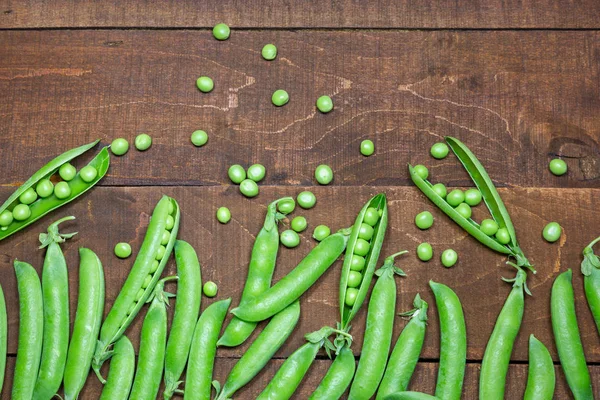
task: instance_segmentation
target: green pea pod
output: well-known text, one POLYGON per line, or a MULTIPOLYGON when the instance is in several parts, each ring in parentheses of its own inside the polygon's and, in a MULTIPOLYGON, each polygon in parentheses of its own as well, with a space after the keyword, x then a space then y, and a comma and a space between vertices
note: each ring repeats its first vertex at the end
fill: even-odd
POLYGON ((242 303, 231 311, 237 317, 245 321, 256 322, 264 320, 276 314, 294 302, 312 286, 331 265, 335 262, 345 249, 348 239, 348 230, 342 230, 328 237, 322 241, 289 273, 268 290, 257 296, 242 303))
POLYGON ((18 344, 11 399, 18 400, 29 400, 33 398, 33 392, 38 373, 42 350, 42 340, 44 319, 43 314, 43 299, 41 283, 37 273, 30 264, 15 260, 14 267, 16 275, 19 298, 19 329, 18 344))
POLYGON ((348 399, 355 400, 370 399, 375 393, 383 377, 389 353, 392 338, 397 292, 396 283, 394 279, 395 273, 403 277, 405 273, 394 265, 394 260, 396 256, 407 253, 403 251, 386 258, 384 264, 376 273, 379 277, 372 291, 368 307, 367 320, 361 354, 355 376, 350 391, 348 399))
POLYGON ((293 331, 298 321, 300 314, 300 306, 299 301, 295 301, 285 309, 274 316, 234 366, 231 371, 222 389, 218 395, 216 400, 230 399, 234 393, 251 381, 264 367, 293 331))
POLYGON ((4 382, 5 376, 5 370, 7 354, 7 315, 5 299, 3 290, 0 284, 0 391, 1 393, 4 382))
POLYGON ((504 280, 513 283, 513 287, 498 317, 492 333, 486 347, 482 362, 480 375, 479 396, 483 399, 504 399, 505 385, 511 355, 515 339, 520 329, 524 311, 524 293, 529 291, 526 285, 527 273, 517 266, 517 274, 515 278, 510 280, 504 280))
POLYGON ((185 385, 184 400, 194 399, 195 400, 210 400, 212 387, 211 385, 215 358, 216 354, 218 337, 229 307, 231 302, 230 298, 213 303, 207 307, 198 320, 194 330, 186 375, 187 377, 185 385))
POLYGON ((190 244, 181 240, 177 240, 174 247, 175 258, 177 265, 178 284, 174 315, 166 348, 165 361, 165 386, 164 395, 165 399, 170 399, 178 388, 180 383, 179 379, 184 369, 189 353, 192 340, 190 333, 195 325, 200 311, 201 301, 201 270, 196 252, 190 244))
POLYGON ((439 398, 431 395, 419 392, 409 391, 401 392, 395 393, 387 396, 382 400, 439 400, 439 398))
POLYGON ((385 194, 381 193, 373 197, 363 206, 356 219, 349 238, 341 274, 339 296, 341 328, 346 330, 362 305, 368 292, 375 268, 377 264, 385 235, 388 222, 388 215, 387 200, 385 194), (356 243, 359 237, 360 228, 364 220, 365 214, 369 208, 374 208, 382 214, 373 228, 374 232, 370 243, 370 247, 369 251, 365 257, 365 265, 362 275, 362 280, 358 290, 357 296, 352 307, 348 307, 345 302, 346 292, 348 285, 348 278, 351 271, 352 257, 354 254, 356 243))
POLYGON ((414 300, 415 309, 401 315, 410 316, 410 320, 403 330, 397 341, 387 364, 384 376, 378 390, 376 400, 382 399, 388 395, 398 392, 406 391, 420 356, 426 332, 428 304, 417 294, 414 300))
POLYGON ((127 278, 119 294, 115 300, 101 328, 92 363, 92 367, 98 377, 103 383, 105 382, 100 373, 100 367, 112 354, 110 348, 121 336, 134 319, 141 308, 153 292, 171 253, 176 239, 179 226, 180 216, 179 206, 175 200, 167 196, 163 196, 154 209, 143 243, 127 278), (166 245, 163 257, 158 261, 159 250, 165 231, 169 232, 169 239, 166 245), (152 276, 149 282, 145 287, 148 275, 152 276), (169 221, 172 225, 171 230, 167 229, 169 221), (138 293, 143 294, 138 299, 138 293))
POLYGON ((593 251, 593 246, 600 240, 599 236, 587 246, 584 248, 583 253, 584 258, 581 264, 581 271, 584 276, 584 285, 587 302, 593 316, 598 331, 600 334, 600 259, 593 251))
POLYGON ((560 274, 555 280, 551 292, 551 319, 558 355, 569 386, 576 400, 594 398, 590 376, 586 361, 576 316, 572 283, 572 273, 570 269, 560 274))
POLYGON ((113 350, 113 356, 110 362, 110 368, 107 381, 103 388, 100 398, 100 400, 128 399, 133 381, 135 369, 135 351, 129 339, 123 335, 115 344, 113 350))
MULTIPOLYGON (((248 269, 248 275, 241 299, 241 303, 265 292, 270 287, 279 247, 279 233, 277 227, 277 223, 284 215, 277 212, 277 203, 284 201, 293 201, 292 197, 284 197, 273 202, 268 206, 264 224, 255 240, 248 269)), ((243 343, 251 334, 254 330, 257 324, 256 322, 250 322, 234 317, 230 322, 218 342, 218 346, 234 347, 243 343)))
POLYGON ((555 388, 555 374, 553 361, 549 352, 542 342, 540 341, 531 334, 529 340, 529 367, 527 385, 524 396, 524 400, 552 400, 555 388))
POLYGON ((325 376, 316 389, 309 398, 311 400, 337 400, 341 398, 350 384, 354 375, 356 367, 355 359, 351 349, 347 346, 343 346, 340 350, 325 376))
POLYGON ((103 267, 97 255, 89 249, 80 248, 79 291, 77 308, 72 336, 68 350, 64 375, 64 384, 65 400, 73 400, 77 398, 84 385, 89 373, 96 342, 102 321, 105 297, 105 285, 103 267))
POLYGON ((466 364, 466 353, 467 343, 466 328, 463 310, 459 298, 450 288, 443 284, 430 281, 430 286, 434 294, 439 315, 440 329, 440 355, 439 368, 435 396, 443 400, 457 400, 461 398, 462 389, 466 364))
MULTIPOLYGON (((81 179, 79 171, 74 179, 68 182, 72 194, 67 199, 59 199, 53 194, 46 198, 39 198, 29 206, 32 215, 24 221, 14 221, 9 225, 0 229, 0 240, 1 240, 24 228, 55 209, 68 203, 87 191, 103 178, 108 170, 110 162, 110 157, 106 146, 90 161, 88 165, 93 166, 97 171, 97 175, 95 179, 90 182, 85 182, 81 179)), ((59 156, 40 169, 13 193, 0 207, 0 214, 6 210, 12 210, 15 206, 19 204, 19 198, 26 190, 31 188, 43 179, 47 179, 58 171, 59 167, 82 154, 96 145, 100 140, 91 143, 68 151, 59 156)))

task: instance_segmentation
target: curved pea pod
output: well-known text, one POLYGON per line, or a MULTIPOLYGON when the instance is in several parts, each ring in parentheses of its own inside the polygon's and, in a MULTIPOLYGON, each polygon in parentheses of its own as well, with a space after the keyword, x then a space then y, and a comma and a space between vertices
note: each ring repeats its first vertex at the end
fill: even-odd
POLYGON ((308 399, 313 400, 339 400, 346 391, 354 376, 356 365, 355 359, 351 349, 347 346, 343 346, 337 355, 330 368, 318 386, 308 399))
POLYGON ((405 391, 408 387, 410 381, 418 361, 422 348, 426 332, 428 304, 417 294, 414 300, 415 309, 402 315, 410 316, 410 320, 403 330, 398 339, 388 361, 384 376, 378 390, 376 400, 380 400, 393 393, 405 391))
POLYGON ((439 398, 431 395, 419 392, 409 391, 400 392, 388 395, 382 400, 439 400, 439 398))
MULTIPOLYGON (((53 194, 46 198, 39 198, 29 206, 32 215, 24 221, 18 221, 14 220, 10 225, 0 229, 0 241, 31 224, 50 212, 68 203, 83 194, 99 182, 105 175, 108 170, 110 162, 110 157, 106 146, 87 164, 93 166, 97 171, 97 175, 95 179, 88 183, 83 181, 78 172, 74 179, 68 182, 71 189, 71 195, 65 199, 59 199, 53 194)), ((60 155, 51 161, 39 170, 33 175, 10 196, 0 207, 0 214, 6 210, 12 210, 19 202, 19 198, 27 189, 34 188, 37 183, 43 179, 47 179, 56 173, 61 166, 79 156, 93 147, 100 141, 98 140, 88 144, 68 151, 60 155)))
POLYGON ((584 258, 581 264, 581 271, 584 276, 584 285, 587 302, 593 316, 598 331, 600 334, 600 259, 593 251, 593 246, 600 240, 599 236, 587 246, 584 248, 583 253, 584 258))
POLYGON ((529 367, 527 384, 524 396, 524 400, 552 400, 555 388, 555 374, 553 361, 549 352, 542 342, 540 341, 531 334, 529 340, 529 367))
POLYGON ((300 314, 300 303, 296 301, 274 316, 234 366, 229 374, 225 383, 217 396, 218 400, 230 399, 234 393, 251 381, 264 367, 293 331, 298 321, 300 314))
POLYGON ((483 357, 480 375, 479 397, 483 399, 504 399, 506 376, 508 371, 510 359, 516 337, 520 329, 524 311, 524 292, 530 293, 526 285, 527 275, 525 271, 517 267, 517 274, 514 279, 505 281, 513 283, 513 287, 498 317, 492 333, 489 340, 483 357))
POLYGON ((230 298, 213 303, 207 307, 198 320, 194 330, 185 382, 184 400, 194 399, 195 400, 210 400, 212 387, 211 385, 217 346, 217 340, 231 302, 230 298))
POLYGON ((341 327, 343 329, 347 329, 350 323, 357 313, 362 305, 368 292, 375 268, 377 264, 385 235, 388 222, 388 215, 387 200, 385 194, 381 193, 370 199, 363 207, 359 213, 352 228, 346 249, 340 282, 339 296, 341 327), (362 279, 355 302, 351 308, 347 306, 345 300, 348 283, 348 278, 351 271, 352 258, 354 254, 356 243, 359 237, 360 228, 364 221, 365 214, 369 208, 374 208, 381 214, 376 224, 373 228, 374 230, 370 245, 369 251, 365 257, 365 266, 362 273, 362 279))
POLYGON ((164 395, 165 399, 170 399, 179 386, 179 379, 185 367, 192 341, 192 333, 197 321, 201 303, 201 270, 196 252, 190 244, 181 240, 177 240, 174 247, 175 258, 177 265, 178 284, 174 315, 166 348, 165 361, 165 388, 164 395))
POLYGON ((276 314, 294 302, 312 286, 331 265, 335 262, 345 249, 348 239, 348 233, 345 229, 328 237, 322 241, 289 273, 268 290, 257 296, 242 303, 231 311, 235 316, 245 321, 256 322, 264 320, 276 314))
POLYGON ((180 216, 179 206, 175 200, 167 196, 163 196, 154 209, 143 243, 127 278, 121 290, 101 327, 100 334, 96 347, 92 363, 92 367, 99 379, 104 382, 100 372, 100 368, 105 360, 111 357, 110 346, 118 340, 137 315, 142 306, 153 292, 171 253, 176 239, 179 226, 180 216), (166 245, 162 244, 164 232, 168 232, 168 241, 166 245), (157 261, 161 252, 165 252, 163 256, 157 261))
POLYGON ((11 399, 20 400, 29 400, 33 398, 33 391, 39 368, 42 349, 42 340, 44 319, 43 314, 43 300, 41 283, 37 273, 30 264, 15 260, 14 267, 16 275, 19 298, 19 329, 18 344, 11 399))
MULTIPOLYGON (((241 298, 241 302, 246 301, 265 292, 270 287, 279 247, 279 233, 277 227, 277 222, 285 216, 277 211, 277 204, 282 201, 294 200, 290 197, 286 197, 277 200, 269 204, 263 226, 260 231, 255 240, 248 269, 248 275, 241 298)), ((229 323, 218 342, 218 346, 234 347, 243 343, 251 334, 254 330, 257 324, 256 322, 250 322, 234 317, 229 323)))
POLYGON ((7 352, 7 315, 5 299, 3 290, 0 284, 0 391, 1 393, 4 382, 5 376, 5 371, 7 352))
POLYGON ((558 276, 554 281, 551 292, 551 321, 560 363, 565 374, 568 384, 575 399, 594 399, 590 375, 586 362, 576 316, 572 283, 572 271, 569 269, 558 276))
POLYGON ((107 381, 103 388, 100 398, 102 400, 127 399, 129 395, 133 381, 135 369, 135 351, 130 341, 126 336, 122 336, 114 345, 112 358, 110 362, 110 368, 107 381))

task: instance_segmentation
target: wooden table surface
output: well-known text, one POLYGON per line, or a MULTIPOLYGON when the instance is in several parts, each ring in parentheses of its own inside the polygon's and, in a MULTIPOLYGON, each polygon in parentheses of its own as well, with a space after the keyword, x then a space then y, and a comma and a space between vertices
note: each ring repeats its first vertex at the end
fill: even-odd
MULTIPOLYGON (((53 155, 100 137, 104 146, 119 136, 131 140, 142 131, 155 139, 147 153, 130 150, 125 157, 113 157, 109 173, 96 189, 0 244, 0 281, 5 291, 9 316, 9 359, 3 398, 9 399, 18 333, 18 300, 12 263, 16 257, 41 268, 44 252, 37 249, 37 236, 53 219, 74 214, 78 220, 64 226, 81 232, 63 246, 69 264, 72 319, 75 310, 78 281, 78 247, 87 246, 98 253, 105 266, 107 313, 134 259, 118 260, 111 251, 117 241, 128 241, 136 251, 142 240, 151 210, 163 193, 177 198, 182 210, 180 237, 194 245, 201 259, 203 279, 219 283, 218 299, 231 296, 236 304, 242 291, 252 243, 262 223, 267 202, 309 188, 319 198, 315 209, 294 213, 305 215, 310 223, 297 249, 281 249, 275 279, 283 277, 314 245, 311 228, 322 223, 338 229, 350 225, 364 202, 376 192, 388 193, 390 224, 382 255, 405 249, 412 251, 399 264, 409 276, 398 280, 398 312, 409 309, 417 291, 431 304, 426 342, 410 388, 433 393, 439 357, 439 327, 429 278, 450 285, 461 298, 466 315, 468 342, 464 399, 477 399, 480 362, 495 320, 511 287, 499 278, 514 275, 501 256, 485 248, 445 217, 409 182, 406 163, 428 164, 432 180, 457 188, 471 185, 454 156, 437 162, 428 155, 429 147, 447 134, 463 139, 483 162, 508 207, 524 250, 539 272, 528 280, 533 296, 527 298, 523 324, 511 358, 506 399, 522 397, 527 377, 527 340, 532 332, 550 348, 557 372, 556 399, 571 399, 558 359, 551 330, 548 299, 554 277, 572 267, 580 330, 596 394, 600 389, 600 340, 585 300, 579 266, 583 247, 600 233, 600 3, 594 0, 521 2, 512 0, 415 2, 331 0, 297 2, 226 0, 217 2, 128 0, 120 3, 64 0, 51 2, 0 0, 0 198, 5 198, 53 155), (258 161, 268 168, 259 197, 247 200, 227 178, 227 168, 235 162, 247 166, 258 161), (437 257, 429 263, 417 261, 414 250, 421 241, 431 242, 437 255, 448 246, 458 251, 460 262, 452 269, 442 267, 437 257), (336 174, 333 184, 320 188, 312 178, 315 166, 329 163, 336 174), (552 220, 565 227, 560 243, 550 244, 541 239, 541 229, 552 220), (417 211, 430 210, 436 218, 434 229, 419 232, 413 221, 417 211), (567 176, 555 177, 548 172, 548 161, 560 154, 570 167, 567 176), (233 27, 230 40, 215 41, 209 28, 222 21, 233 27), (333 97, 335 111, 324 115, 315 110, 315 99, 324 93, 333 97), (270 103, 271 92, 282 87, 290 93, 290 104, 278 109, 270 103), (194 85, 200 74, 214 78, 215 91, 202 95, 194 85), (274 62, 263 61, 259 52, 265 43, 275 43, 280 53, 274 62), (208 131, 208 145, 196 149, 188 140, 195 129, 208 131), (376 153, 368 158, 359 155, 359 142, 367 137, 375 141, 376 153), (223 226, 215 220, 215 210, 222 205, 232 209, 232 222, 223 226)), ((303 343, 303 334, 337 322, 339 261, 303 297, 300 324, 266 369, 235 398, 254 399, 286 357, 303 343)), ((297 399, 306 399, 332 363, 322 353, 297 392, 297 399)), ((221 382, 248 345, 218 351, 215 376, 221 382)), ((354 353, 360 355, 367 304, 354 322, 354 353)), ((102 387, 91 375, 80 398, 95 399, 102 387)), ((137 349, 143 312, 127 332, 137 349)), ((396 319, 394 340, 407 322, 396 319)), ((473 213, 478 220, 486 216, 483 205, 473 213)), ((203 308, 212 301, 203 297, 203 308)))

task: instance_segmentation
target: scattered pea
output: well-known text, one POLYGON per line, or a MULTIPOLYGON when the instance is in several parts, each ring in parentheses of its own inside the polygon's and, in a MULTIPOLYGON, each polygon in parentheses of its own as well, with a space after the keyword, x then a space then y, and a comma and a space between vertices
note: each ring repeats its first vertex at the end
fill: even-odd
POLYGON ((447 195, 447 190, 444 184, 440 183, 438 183, 432 186, 432 190, 439 196, 444 199, 446 199, 447 195))
POLYGON ((54 190, 54 195, 59 199, 64 199, 68 198, 71 194, 71 189, 68 183, 64 181, 63 181, 56 183, 54 190))
POLYGON ((327 165, 323 164, 320 164, 315 170, 315 177, 318 183, 322 185, 328 185, 332 181, 334 176, 331 167, 327 165))
POLYGON ((9 210, 4 210, 0 215, 0 227, 6 227, 10 225, 13 221, 14 220, 13 215, 13 213, 9 210))
POLYGON ((365 256, 368 254, 370 247, 370 243, 363 239, 358 238, 356 241, 354 249, 354 254, 361 256, 365 256))
POLYGON ((458 189, 454 189, 449 193, 448 194, 446 198, 447 203, 453 207, 457 207, 460 204, 464 202, 465 198, 464 192, 462 190, 458 189))
POLYGON ((288 200, 283 200, 278 202, 277 205, 277 209, 283 214, 288 214, 294 211, 295 207, 295 201, 292 199, 288 200))
POLYGON ((551 243, 556 242, 560 238, 562 231, 562 229, 560 225, 556 222, 551 222, 545 226, 543 230, 543 236, 545 240, 551 243))
POLYGON ((197 79, 196 84, 197 88, 203 93, 207 93, 212 91, 214 87, 214 83, 212 79, 206 76, 202 76, 197 79))
POLYGON ((287 229, 289 230, 284 230, 280 235, 280 241, 285 247, 289 248, 293 248, 297 247, 300 243, 300 238, 297 232, 287 229))
POLYGON ((272 103, 276 106, 280 107, 283 106, 288 103, 289 99, 289 94, 284 90, 280 89, 275 91, 272 95, 272 103))
POLYGON ((216 215, 217 219, 220 223, 225 224, 229 222, 231 218, 231 214, 230 210, 226 207, 221 207, 217 210, 216 215))
POLYGON ((117 138, 112 141, 111 146, 111 150, 113 154, 117 156, 121 156, 127 153, 129 149, 129 144, 127 140, 123 138, 117 138))
POLYGON ((345 302, 348 307, 352 307, 354 304, 356 300, 358 293, 358 289, 349 287, 346 291, 345 302))
POLYGON ((266 172, 266 170, 264 166, 260 164, 254 164, 248 168, 247 175, 248 178, 256 182, 258 182, 262 180, 265 176, 266 172))
POLYGON ((19 204, 14 207, 14 208, 12 212, 14 220, 19 221, 23 221, 28 219, 31 215, 31 211, 28 205, 24 204, 19 204))
POLYGON ((246 172, 244 168, 242 166, 238 164, 234 164, 229 167, 228 171, 228 175, 231 181, 236 184, 239 184, 246 179, 246 172))
POLYGON ((64 163, 59 169, 59 176, 65 181, 70 181, 76 176, 76 172, 77 172, 75 167, 69 163, 64 163))
POLYGON ((274 60, 277 56, 277 47, 273 44, 266 44, 263 48, 261 52, 262 56, 264 59, 269 61, 274 60))
POLYGON ((307 228, 307 221, 305 217, 303 216, 296 216, 296 217, 292 219, 290 226, 294 231, 299 233, 303 231, 307 228))
POLYGON ((331 233, 330 229, 328 226, 324 225, 319 225, 314 229, 313 234, 313 238, 319 242, 323 240, 328 237, 331 233))
POLYGON ((46 198, 52 195, 54 191, 54 185, 50 180, 46 179, 41 179, 38 183, 36 187, 36 191, 38 195, 42 198, 46 198))
POLYGON ((309 209, 313 207, 316 203, 316 197, 312 192, 308 191, 302 191, 304 192, 300 192, 297 196, 297 202, 299 206, 305 209, 309 209))
POLYGON ((380 216, 377 210, 378 209, 372 208, 374 207, 369 207, 365 212, 363 220, 364 223, 366 223, 371 226, 375 226, 380 216))
POLYGON ((80 170, 80 176, 83 181, 87 183, 89 183, 96 179, 97 175, 97 169, 91 165, 87 165, 80 170))
POLYGON ((561 159, 552 159, 549 164, 549 168, 552 174, 559 176, 563 175, 567 172, 568 168, 568 167, 565 161, 561 159))
POLYGON ((369 156, 373 154, 375 149, 374 148, 374 144, 372 140, 366 139, 361 142, 360 147, 360 151, 363 156, 369 156))
POLYGON ((419 244, 417 248, 417 254, 418 258, 422 261, 428 261, 432 259, 433 255, 433 251, 432 247, 429 243, 425 242, 420 244, 419 244))
POLYGON ((221 41, 226 40, 229 38, 230 34, 230 30, 229 26, 224 23, 219 23, 213 27, 213 34, 214 38, 221 41))
POLYGON ((361 271, 364 269, 366 262, 365 258, 361 256, 354 254, 353 253, 351 260, 351 264, 350 269, 354 271, 361 271))
POLYGON ((467 219, 471 218, 472 214, 472 210, 470 206, 466 203, 460 203, 455 209, 460 215, 467 219))
POLYGON ((151 147, 152 143, 152 139, 148 134, 144 133, 137 135, 134 141, 134 144, 137 150, 141 151, 145 151, 149 149, 151 147))
POLYGON ((482 200, 482 196, 481 192, 477 189, 473 188, 474 189, 470 189, 466 190, 464 194, 465 198, 465 203, 472 207, 476 206, 480 204, 482 200))
POLYGON ((495 235, 496 239, 499 243, 500 243, 505 245, 509 243, 511 239, 508 230, 505 228, 499 228, 495 235))
POLYGON ((197 147, 201 147, 205 145, 207 143, 208 139, 208 134, 203 130, 197 130, 192 133, 191 137, 191 141, 193 145, 197 147))
POLYGON ((415 223, 418 228, 422 230, 424 230, 428 229, 433 225, 434 221, 433 215, 428 211, 424 211, 420 213, 415 217, 415 223))
POLYGON ((360 272, 351 270, 348 275, 348 279, 347 284, 348 287, 353 288, 359 287, 362 281, 362 275, 360 272))
POLYGON ((257 183, 250 179, 244 179, 240 184, 240 192, 245 196, 249 198, 253 198, 259 194, 259 188, 257 184, 257 183))
POLYGON ((120 242, 115 245, 114 250, 115 255, 119 258, 123 259, 128 258, 132 253, 131 245, 125 242, 120 242))
POLYGON ((165 222, 165 228, 170 231, 171 230, 173 229, 175 221, 174 222, 174 218, 170 215, 168 215, 165 222))
POLYGON ((360 226, 359 229, 358 238, 365 239, 363 240, 369 241, 372 239, 374 232, 374 228, 370 225, 363 222, 360 226))
POLYGON ((448 268, 449 268, 455 265, 458 260, 458 255, 456 251, 452 249, 447 249, 442 252, 441 259, 442 265, 448 268))
POLYGON ((319 110, 323 113, 329 113, 333 108, 334 107, 332 99, 328 96, 324 95, 317 99, 316 105, 319 110))
POLYGON ((218 292, 218 288, 217 284, 212 281, 207 281, 203 286, 203 291, 204 295, 211 298, 216 296, 217 292, 218 292))
POLYGON ((494 235, 498 232, 499 228, 499 227, 496 221, 491 219, 485 219, 481 222, 480 226, 480 230, 485 234, 489 236, 493 236, 494 235))
POLYGON ((427 179, 429 175, 429 171, 428 170, 424 165, 418 164, 413 167, 414 172, 422 179, 425 180, 427 179))
POLYGON ((36 201, 38 196, 36 192, 33 188, 29 188, 19 196, 19 201, 24 204, 29 205, 36 201))
POLYGON ((431 155, 435 158, 438 159, 442 159, 446 157, 449 153, 449 148, 446 144, 442 142, 438 142, 433 145, 432 146, 430 150, 431 155))

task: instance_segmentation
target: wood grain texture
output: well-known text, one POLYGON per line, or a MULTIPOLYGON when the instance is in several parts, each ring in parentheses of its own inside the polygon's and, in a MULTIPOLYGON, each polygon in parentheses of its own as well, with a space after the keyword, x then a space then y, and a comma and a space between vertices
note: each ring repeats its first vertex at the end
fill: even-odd
POLYGON ((217 2, 199 2, 191 0, 174 1, 129 0, 125 2, 109 1, 104 2, 65 0, 49 3, 32 0, 1 0, 0 5, 0 28, 92 27, 195 27, 211 27, 218 22, 225 22, 234 27, 274 27, 281 28, 318 27, 341 28, 503 28, 597 28, 600 5, 595 0, 563 1, 542 0, 530 3, 516 0, 462 1, 443 0, 430 2, 382 0, 377 2, 345 0, 300 1, 282 2, 275 0, 258 1, 228 0, 217 2))
POLYGON ((447 134, 462 138, 477 153, 498 186, 537 187, 600 187, 600 88, 594 82, 599 81, 600 33, 593 31, 464 31, 460 32, 392 31, 237 31, 227 42, 216 42, 208 31, 85 31, 0 31, 0 171, 0 185, 14 185, 25 180, 39 166, 64 150, 101 137, 105 145, 117 137, 132 139, 142 131, 154 137, 153 147, 143 154, 132 149, 127 156, 115 160, 103 185, 216 185, 228 183, 226 170, 234 162, 247 166, 258 161, 267 167, 266 185, 314 185, 313 170, 321 162, 334 168, 336 185, 396 186, 409 184, 406 168, 408 162, 429 164, 434 180, 455 184, 467 184, 466 175, 453 158, 435 163, 428 154, 429 146, 447 134), (555 177, 548 172, 547 162, 558 154, 565 158, 570 169, 566 177, 555 177), (333 96, 335 111, 325 115, 315 110, 314 101, 323 93, 333 96), (286 107, 274 107, 269 100, 273 90, 286 88, 292 99, 286 107), (279 45, 278 60, 269 63, 260 57, 260 48, 269 41, 279 45), (210 75, 216 83, 213 93, 201 94, 194 85, 199 75, 210 75), (210 138, 207 146, 196 149, 188 140, 195 129, 206 129, 210 138), (368 138, 375 140, 376 154, 368 158, 359 155, 359 141, 368 138))

